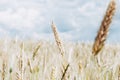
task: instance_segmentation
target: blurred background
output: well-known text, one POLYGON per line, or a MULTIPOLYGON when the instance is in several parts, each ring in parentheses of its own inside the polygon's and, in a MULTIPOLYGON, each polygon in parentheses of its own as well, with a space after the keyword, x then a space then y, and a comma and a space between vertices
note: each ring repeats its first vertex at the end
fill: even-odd
MULTIPOLYGON (((53 33, 52 34, 51 24, 52 20, 53 20, 57 27, 59 32, 60 37, 65 41, 84 41, 84 42, 88 41, 93 42, 101 23, 110 0, 0 0, 0 38, 7 37, 13 38, 28 39, 33 39, 38 40, 36 39, 43 40, 54 40, 53 33)), ((116 0, 117 4, 117 8, 116 13, 113 20, 112 24, 110 26, 110 30, 107 42, 113 43, 120 42, 120 1, 118 0, 116 0)))

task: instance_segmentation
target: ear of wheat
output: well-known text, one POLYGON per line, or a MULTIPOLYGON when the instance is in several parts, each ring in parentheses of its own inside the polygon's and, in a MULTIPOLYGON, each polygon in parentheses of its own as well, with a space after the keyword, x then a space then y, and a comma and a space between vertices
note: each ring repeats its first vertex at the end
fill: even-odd
POLYGON ((55 73, 55 67, 52 67, 51 76, 51 80, 56 80, 55 73))
POLYGON ((32 73, 33 72, 31 64, 30 59, 28 59, 28 63, 27 64, 29 68, 30 73, 32 73))
POLYGON ((112 1, 110 2, 108 7, 106 13, 102 22, 99 30, 96 38, 95 39, 95 43, 94 41, 92 53, 95 55, 97 55, 99 52, 104 46, 105 41, 107 36, 110 25, 110 24, 112 21, 113 16, 115 12, 116 6, 116 4, 114 0, 110 0, 112 1))
POLYGON ((42 43, 38 44, 38 46, 34 49, 33 56, 32 57, 34 61, 35 57, 35 55, 36 57, 39 50, 40 46, 41 48, 41 44, 42 43))
POLYGON ((52 21, 52 25, 51 25, 54 35, 57 45, 62 56, 63 56, 65 52, 64 53, 64 49, 62 43, 58 34, 57 28, 56 27, 54 23, 52 21))
POLYGON ((64 61, 63 65, 66 67, 64 70, 63 74, 62 72, 62 76, 61 80, 63 80, 68 69, 69 65, 65 58, 64 54, 65 54, 64 48, 61 40, 60 41, 60 37, 59 37, 57 29, 54 23, 52 21, 52 26, 51 26, 53 31, 56 42, 60 52, 62 56, 62 58, 64 61), (66 66, 66 64, 67 64, 67 65, 66 66))

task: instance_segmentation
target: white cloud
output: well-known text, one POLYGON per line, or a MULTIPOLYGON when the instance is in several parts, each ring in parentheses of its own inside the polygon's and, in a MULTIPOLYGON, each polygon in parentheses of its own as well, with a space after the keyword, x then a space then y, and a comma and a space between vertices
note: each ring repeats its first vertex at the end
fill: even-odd
POLYGON ((1 28, 0 27, 0 32, 4 34, 8 34, 8 32, 1 28))
POLYGON ((5 4, 10 2, 10 0, 0 0, 0 4, 5 4))
POLYGON ((4 38, 11 35, 10 34, 8 31, 7 31, 1 28, 0 29, 0 33, 3 33, 1 34, 0 35, 0 37, 4 37, 4 38))
MULTIPOLYGON (((27 28, 31 28, 35 27, 35 23, 37 18, 38 18, 39 14, 38 10, 32 9, 18 8, 18 9, 14 11, 15 10, 10 9, 3 11, 0 12, 0 23, 1 23, 9 27, 10 28, 20 29, 20 30, 24 28, 26 29, 27 28)), ((41 16, 41 22, 44 20, 41 16)))

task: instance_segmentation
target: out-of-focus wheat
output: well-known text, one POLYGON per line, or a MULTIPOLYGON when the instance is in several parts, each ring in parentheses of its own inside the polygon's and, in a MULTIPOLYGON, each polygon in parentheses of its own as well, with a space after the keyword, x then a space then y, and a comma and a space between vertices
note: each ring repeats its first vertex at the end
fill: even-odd
POLYGON ((18 72, 16 72, 16 80, 23 80, 23 55, 24 49, 24 45, 23 41, 20 45, 20 49, 21 49, 20 53, 18 57, 18 61, 17 65, 18 69, 18 72))
POLYGON ((36 49, 34 49, 33 56, 32 55, 34 61, 35 56, 36 56, 38 51, 41 46, 41 43, 37 45, 39 46, 36 47, 36 49))
POLYGON ((95 37, 95 41, 93 47, 92 53, 95 55, 97 55, 99 52, 104 46, 105 41, 107 36, 110 25, 111 22, 114 14, 115 12, 116 7, 116 3, 115 0, 111 0, 111 2, 110 2, 108 7, 106 13, 102 22, 99 30, 96 38, 95 37))
POLYGON ((30 59, 28 59, 28 63, 27 64, 29 68, 30 73, 32 73, 33 72, 32 67, 30 61, 30 59))
POLYGON ((2 80, 5 80, 6 76, 6 72, 7 64, 5 59, 3 59, 2 68, 2 80))
MULTIPOLYGON (((70 42, 65 43, 65 50, 68 50, 73 49, 73 51, 71 51, 71 58, 72 58, 69 62, 69 64, 64 64, 65 61, 64 61, 62 56, 57 54, 58 52, 57 48, 55 43, 54 43, 43 41, 44 44, 40 45, 42 46, 40 50, 41 53, 40 56, 35 57, 35 60, 32 59, 33 53, 33 49, 28 47, 29 46, 34 46, 39 42, 32 42, 28 40, 24 42, 24 53, 20 58, 21 50, 20 46, 21 42, 17 42, 14 46, 14 43, 10 42, 8 43, 11 43, 7 45, 8 47, 5 57, 0 56, 0 80, 2 80, 2 71, 3 73, 5 69, 5 80, 21 80, 21 70, 23 70, 23 80, 62 80, 60 79, 67 80, 109 80, 118 80, 118 77, 120 77, 120 69, 118 69, 120 62, 119 63, 120 57, 120 53, 119 55, 120 50, 120 46, 119 44, 115 45, 107 44, 106 45, 104 52, 101 52, 102 55, 98 55, 97 57, 99 57, 101 61, 99 64, 101 65, 98 67, 95 61, 94 57, 90 57, 91 55, 91 51, 92 43, 89 44, 85 43, 84 42, 84 46, 82 43, 77 43, 77 46, 75 42, 72 43, 70 42), (3 65, 3 59, 8 59, 6 64, 7 66, 8 67, 3 69, 3 65), (12 71, 8 72, 11 67, 12 71), (39 60, 39 64, 38 62, 37 60, 39 60), (17 50, 14 49, 17 48, 17 50), (15 58, 14 59, 14 60, 11 59, 15 58), (10 56, 15 56, 13 57, 10 56), (15 57, 18 56, 17 58, 15 57), (22 62, 21 60, 22 57, 22 62), (51 67, 56 67, 54 68, 51 67)), ((66 51, 65 56, 64 56, 66 60, 69 58, 70 51, 66 51)), ((0 52, 3 56, 2 48, 0 48, 0 52)), ((4 44, 0 43, 2 47, 2 45, 4 44)))
POLYGON ((118 80, 120 80, 120 67, 119 65, 118 74, 118 80))

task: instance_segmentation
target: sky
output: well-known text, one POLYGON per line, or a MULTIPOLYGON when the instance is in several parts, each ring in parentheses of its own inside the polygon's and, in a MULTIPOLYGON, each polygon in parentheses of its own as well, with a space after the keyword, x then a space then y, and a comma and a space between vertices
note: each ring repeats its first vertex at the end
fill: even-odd
MULTIPOLYGON (((12 38, 16 38, 15 37, 28 39, 30 38, 34 39, 47 40, 52 40, 54 39, 52 30, 51 28, 51 24, 53 20, 57 27, 58 28, 59 34, 62 40, 69 41, 94 41, 94 39, 100 26, 102 20, 110 0, 0 0, 0 37, 2 38, 7 36, 12 38)), ((120 0, 116 0, 117 3, 117 7, 116 12, 111 25, 110 24, 110 29, 107 41, 110 42, 120 42, 120 0)))

